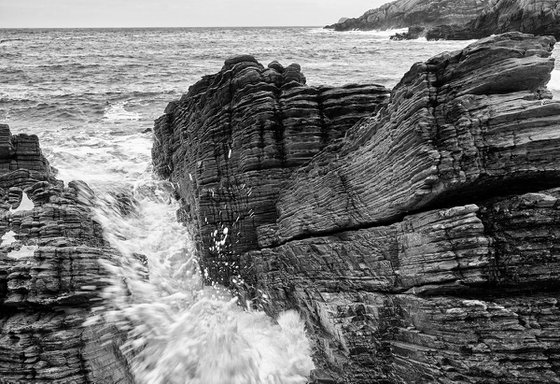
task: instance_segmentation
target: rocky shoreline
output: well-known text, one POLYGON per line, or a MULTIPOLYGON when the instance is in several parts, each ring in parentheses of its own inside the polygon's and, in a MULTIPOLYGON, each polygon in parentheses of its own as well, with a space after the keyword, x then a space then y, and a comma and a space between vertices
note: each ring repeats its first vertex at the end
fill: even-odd
MULTIPOLYGON (((560 383, 560 104, 546 88, 553 67, 554 38, 511 32, 481 40, 457 52, 445 53, 413 66, 392 91, 375 84, 351 84, 340 87, 309 87, 299 65, 274 62, 265 67, 248 54, 227 59, 221 71, 203 78, 179 100, 171 102, 154 126, 153 164, 156 174, 171 181, 181 205, 178 217, 193 229, 201 265, 209 282, 219 282, 235 290, 246 302, 272 316, 295 308, 305 321, 316 367, 310 383, 560 383)), ((62 183, 43 155, 36 136, 12 135, 7 125, 0 125, 0 382, 67 383, 134 383, 125 331, 100 316, 111 308, 102 290, 114 282, 105 264, 118 264, 120 254, 103 238, 103 229, 94 216, 95 195, 84 182, 62 183)))
POLYGON ((553 38, 511 33, 481 40, 460 51, 442 54, 412 67, 390 94, 383 87, 372 85, 325 89, 306 86, 299 66, 261 65, 250 55, 229 59, 219 73, 204 78, 179 100, 170 104, 155 126, 154 165, 159 174, 173 182, 183 207, 178 215, 186 222, 193 222, 204 268, 210 279, 227 284, 272 316, 286 309, 297 309, 305 318, 309 334, 314 343, 315 383, 418 383, 429 382, 478 383, 521 383, 560 382, 559 244, 560 233, 559 196, 560 103, 545 89, 555 62, 550 56, 555 42, 553 38))
POLYGON ((464 40, 479 39, 492 35, 515 31, 538 35, 550 35, 560 40, 560 8, 556 0, 498 0, 482 1, 472 0, 459 3, 442 1, 436 2, 425 2, 421 0, 410 1, 400 0, 367 12, 359 18, 346 20, 326 27, 337 31, 360 30, 383 30, 397 28, 409 28, 408 32, 394 35, 392 39, 399 40, 423 37, 429 40, 464 40))

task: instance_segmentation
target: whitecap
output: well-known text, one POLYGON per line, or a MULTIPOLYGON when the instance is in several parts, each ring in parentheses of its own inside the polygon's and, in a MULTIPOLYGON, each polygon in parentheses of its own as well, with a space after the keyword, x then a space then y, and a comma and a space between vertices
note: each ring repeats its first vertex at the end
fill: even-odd
POLYGON ((127 120, 140 120, 141 117, 139 113, 131 111, 126 110, 124 102, 114 104, 110 104, 105 110, 104 115, 104 119, 112 121, 127 120))

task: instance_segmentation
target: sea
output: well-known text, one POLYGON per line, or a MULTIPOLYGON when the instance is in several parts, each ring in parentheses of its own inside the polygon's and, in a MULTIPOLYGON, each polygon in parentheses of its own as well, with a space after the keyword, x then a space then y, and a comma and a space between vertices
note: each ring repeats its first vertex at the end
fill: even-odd
MULTIPOLYGON (((300 63, 308 84, 337 86, 350 83, 374 83, 393 88, 413 63, 426 60, 438 53, 464 48, 471 41, 393 41, 388 38, 397 31, 336 32, 316 27, 287 27, 279 28, 79 29, 0 29, 0 123, 9 124, 13 133, 37 134, 43 151, 62 181, 83 180, 98 194, 97 220, 103 224, 105 237, 123 256, 119 265, 108 265, 115 282, 104 294, 110 304, 100 309, 94 319, 114 322, 130 333, 130 340, 122 349, 133 352, 131 366, 138 384, 304 384, 314 366, 311 358, 312 350, 301 315, 291 310, 274 319, 238 300, 223 287, 203 285, 192 241, 187 227, 176 221, 177 202, 173 199, 171 185, 153 176, 151 162, 153 120, 162 115, 167 103, 177 99, 204 75, 218 72, 227 57, 249 53, 265 65, 275 59, 285 65, 300 63), (134 201, 134 214, 125 215, 114 209, 116 196, 123 193, 134 201), (121 287, 124 278, 128 288, 121 287)), ((556 98, 560 97, 560 68, 557 64, 548 87, 556 98)))

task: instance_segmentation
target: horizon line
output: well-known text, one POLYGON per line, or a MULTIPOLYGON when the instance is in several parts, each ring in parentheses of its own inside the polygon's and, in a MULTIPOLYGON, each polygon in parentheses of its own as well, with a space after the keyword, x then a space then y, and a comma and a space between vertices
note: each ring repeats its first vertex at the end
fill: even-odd
POLYGON ((51 26, 37 27, 0 27, 0 30, 23 29, 33 29, 37 30, 42 29, 164 29, 162 28, 171 29, 179 29, 216 28, 290 28, 323 28, 326 26, 314 25, 249 25, 245 26, 75 26, 55 27, 51 26))

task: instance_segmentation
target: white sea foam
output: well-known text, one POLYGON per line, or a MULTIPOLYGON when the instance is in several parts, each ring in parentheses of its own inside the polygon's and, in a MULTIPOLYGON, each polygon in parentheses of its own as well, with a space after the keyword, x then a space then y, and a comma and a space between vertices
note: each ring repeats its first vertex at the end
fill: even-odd
POLYGON ((15 238, 16 233, 13 231, 9 231, 3 235, 0 240, 1 240, 0 245, 4 246, 13 244, 14 243, 17 241, 15 238))
POLYGON ((131 323, 135 326, 129 330, 129 341, 125 348, 138 351, 131 365, 138 382, 148 384, 301 384, 306 383, 313 363, 310 357, 310 345, 305 335, 304 324, 296 312, 283 313, 276 322, 261 312, 243 310, 225 289, 218 287, 204 287, 187 229, 175 221, 176 203, 169 198, 170 185, 146 178, 132 186, 131 194, 136 204, 135 212, 123 217, 115 208, 117 201, 109 195, 98 210, 98 217, 104 228, 107 239, 124 257, 120 265, 108 265, 115 277, 112 287, 105 292, 115 308, 107 313, 110 320, 127 328, 131 323), (128 284, 122 287, 123 276, 128 284))
POLYGON ((10 212, 17 212, 26 211, 34 209, 35 206, 32 200, 30 200, 26 192, 23 192, 21 201, 20 202, 19 206, 15 209, 10 208, 10 212))
POLYGON ((111 121, 128 120, 140 120, 141 117, 139 113, 131 111, 126 110, 124 101, 119 103, 109 104, 104 113, 104 118, 111 121))
POLYGON ((372 36, 382 38, 388 38, 398 33, 403 33, 408 31, 408 28, 404 28, 384 30, 358 30, 340 31, 336 31, 332 29, 317 28, 313 28, 308 31, 308 33, 313 34, 336 34, 334 35, 342 34, 357 35, 368 36, 372 36))
POLYGON ((553 93, 555 99, 560 99, 560 70, 557 69, 552 71, 551 75, 551 79, 548 84, 547 86, 549 90, 553 93))
POLYGON ((13 250, 8 253, 7 256, 8 257, 12 258, 17 259, 25 257, 31 257, 35 254, 34 253, 38 248, 38 246, 34 245, 30 245, 32 246, 23 246, 19 249, 13 250))

